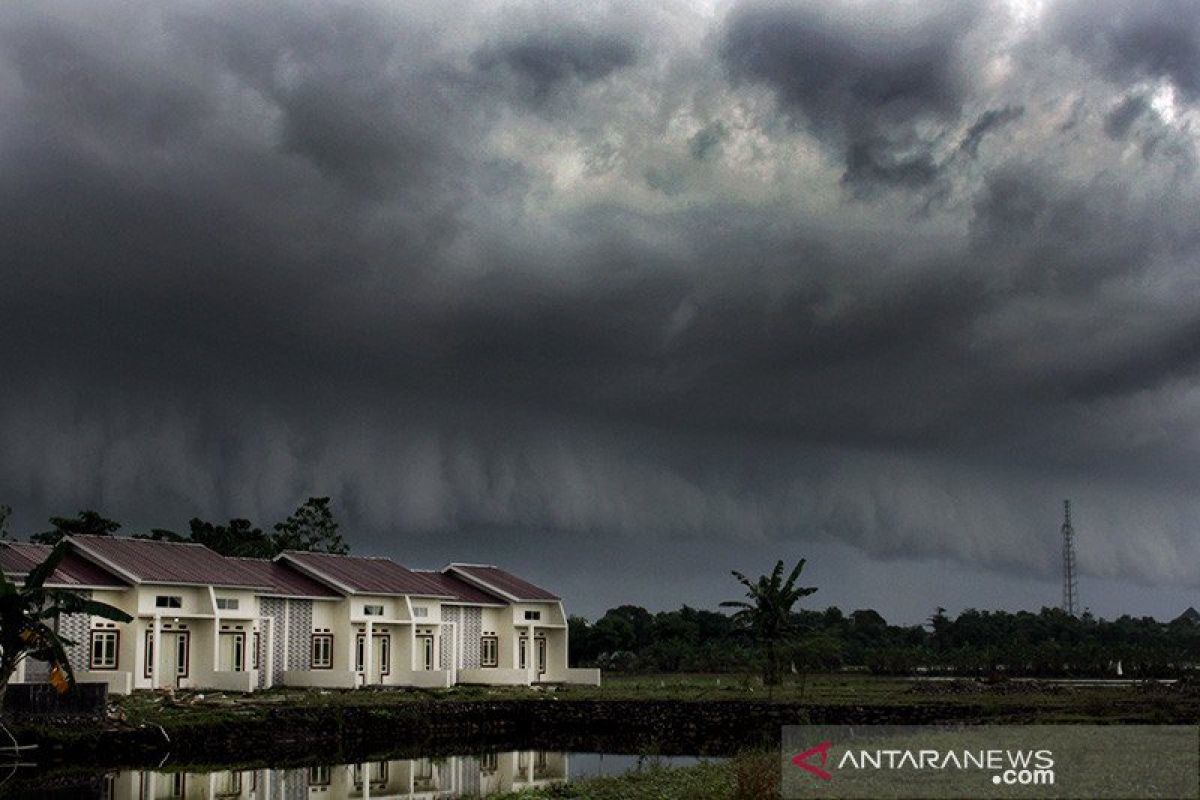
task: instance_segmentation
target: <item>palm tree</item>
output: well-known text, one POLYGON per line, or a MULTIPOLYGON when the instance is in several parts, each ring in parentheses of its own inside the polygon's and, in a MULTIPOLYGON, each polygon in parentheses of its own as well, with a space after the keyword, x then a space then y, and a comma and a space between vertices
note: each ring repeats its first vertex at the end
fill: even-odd
POLYGON ((57 544, 42 563, 30 570, 22 586, 15 585, 0 572, 0 704, 11 679, 21 661, 27 657, 51 664, 49 680, 62 694, 74 687, 75 679, 65 648, 75 643, 60 637, 50 624, 64 614, 86 614, 120 622, 131 622, 132 617, 119 609, 102 602, 84 598, 68 590, 49 588, 43 586, 67 553, 69 544, 63 540, 57 544))
POLYGON ((750 601, 724 601, 719 606, 741 609, 733 615, 735 621, 752 632, 764 649, 765 657, 763 680, 766 685, 778 684, 780 675, 778 649, 781 644, 794 633, 793 607, 802 598, 817 592, 817 587, 801 587, 795 585, 806 563, 806 559, 801 559, 785 581, 783 577, 784 563, 781 559, 769 576, 763 575, 755 583, 739 572, 733 570, 732 575, 747 588, 746 596, 750 601))

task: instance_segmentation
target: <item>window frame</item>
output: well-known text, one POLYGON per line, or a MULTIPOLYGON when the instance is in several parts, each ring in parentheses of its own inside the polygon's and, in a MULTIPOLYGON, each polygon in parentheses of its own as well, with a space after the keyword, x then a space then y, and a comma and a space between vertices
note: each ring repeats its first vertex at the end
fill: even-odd
POLYGON ((232 597, 215 597, 215 605, 217 610, 240 610, 240 598, 232 597))
POLYGON ((363 609, 363 616, 377 617, 381 617, 385 616, 385 606, 382 604, 364 604, 363 609))
POLYGON ((183 597, 180 595, 155 595, 155 607, 169 609, 183 609, 183 597))
POLYGON ((120 631, 116 629, 91 629, 89 640, 89 671, 114 671, 119 670, 120 654, 120 631), (112 637, 112 666, 98 664, 96 660, 96 642, 98 636, 106 638, 112 637))
POLYGON ((334 635, 331 633, 313 633, 311 636, 310 659, 310 668, 314 670, 325 670, 333 668, 333 649, 334 635), (317 653, 318 641, 327 642, 327 663, 319 664, 317 660, 317 653))
POLYGON ((524 617, 525 621, 535 621, 533 622, 541 621, 541 610, 527 609, 524 612, 524 617))
POLYGON ((498 668, 499 664, 499 637, 495 635, 485 635, 480 637, 480 663, 482 668, 498 668), (491 658, 489 659, 487 653, 489 644, 491 648, 491 658))

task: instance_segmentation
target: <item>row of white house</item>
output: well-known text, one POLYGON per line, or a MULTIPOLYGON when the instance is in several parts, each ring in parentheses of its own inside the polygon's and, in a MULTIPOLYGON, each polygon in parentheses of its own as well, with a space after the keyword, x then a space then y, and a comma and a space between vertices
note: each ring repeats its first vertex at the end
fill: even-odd
POLYGON ((569 753, 532 751, 506 751, 473 756, 451 756, 439 758, 395 759, 353 764, 287 769, 223 770, 206 773, 127 771, 106 776, 100 795, 105 800, 146 800, 150 798, 170 798, 240 800, 275 800, 279 798, 319 797, 328 800, 401 800, 433 800, 450 797, 480 797, 518 792, 564 782, 570 779, 569 753))
MULTIPOLYGON (((494 566, 454 563, 438 571, 411 570, 389 559, 287 551, 273 560, 225 557, 203 546, 110 536, 68 536, 69 552, 46 585, 72 590, 123 609, 135 619, 127 624, 84 615, 65 616, 58 622, 60 635, 76 643, 67 650, 78 681, 108 683, 110 692, 124 694, 136 689, 187 688, 246 692, 274 686, 349 688, 367 686, 448 687, 457 684, 527 685, 541 683, 600 684, 599 670, 568 668, 568 629, 560 597, 494 566)), ((18 581, 50 552, 46 545, 0 542, 0 570, 18 581)), ((26 659, 16 680, 44 680, 44 664, 26 659)))

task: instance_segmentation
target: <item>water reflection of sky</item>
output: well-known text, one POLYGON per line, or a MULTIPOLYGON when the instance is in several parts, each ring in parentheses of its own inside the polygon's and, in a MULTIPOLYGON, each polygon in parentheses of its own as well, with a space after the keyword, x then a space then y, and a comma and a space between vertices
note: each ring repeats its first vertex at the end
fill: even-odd
POLYGON ((542 751, 510 751, 477 755, 371 761, 359 764, 325 765, 286 769, 220 770, 208 772, 181 772, 168 770, 130 770, 104 775, 99 796, 108 800, 187 800, 198 798, 230 800, 300 800, 304 798, 377 798, 444 798, 489 796, 589 777, 619 775, 656 765, 692 765, 703 759, 685 756, 648 756, 542 751))

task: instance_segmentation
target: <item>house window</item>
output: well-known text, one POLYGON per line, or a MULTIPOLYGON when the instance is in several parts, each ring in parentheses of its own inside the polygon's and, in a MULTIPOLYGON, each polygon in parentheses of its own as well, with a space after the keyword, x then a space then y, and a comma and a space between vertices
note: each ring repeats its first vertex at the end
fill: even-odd
POLYGON ((308 783, 310 787, 314 787, 329 786, 331 782, 331 770, 329 766, 313 766, 309 768, 308 783))
POLYGON ((365 605, 363 610, 364 616, 378 616, 382 617, 384 614, 384 605, 365 605))
POLYGON ((232 663, 233 671, 238 672, 243 671, 245 660, 245 639, 243 634, 236 634, 233 640, 232 663))
POLYGON ((524 619, 528 621, 537 621, 541 619, 541 611, 526 610, 524 613, 524 619))
POLYGON ((519 641, 519 645, 518 649, 519 653, 519 669, 523 670, 527 668, 527 657, 528 641, 527 637, 522 636, 519 641))
POLYGON ((170 608, 179 609, 183 607, 182 597, 173 595, 161 595, 156 597, 155 605, 159 608, 170 608))
POLYGON ((252 652, 252 669, 256 670, 260 668, 260 634, 256 632, 253 635, 253 639, 252 643, 253 647, 252 652))
POLYGON ((239 607, 239 598, 228 598, 218 597, 216 600, 216 608, 220 610, 237 610, 239 607))
POLYGON ((332 669, 333 636, 330 634, 314 634, 312 638, 312 669, 332 669))
POLYGON ((363 672, 365 664, 365 635, 359 634, 356 639, 356 666, 355 668, 357 672, 363 672))
POLYGON ((414 606, 412 610, 413 616, 415 618, 427 618, 429 615, 429 611, 428 607, 422 606, 414 606))
POLYGON ((498 638, 494 636, 485 636, 481 638, 481 665, 484 667, 498 667, 498 638))
POLYGON ((90 661, 89 669, 96 670, 115 670, 118 666, 119 631, 91 631, 90 661))
POLYGON ((479 760, 480 766, 480 770, 485 773, 494 773, 498 768, 498 754, 493 752, 481 755, 479 760))

